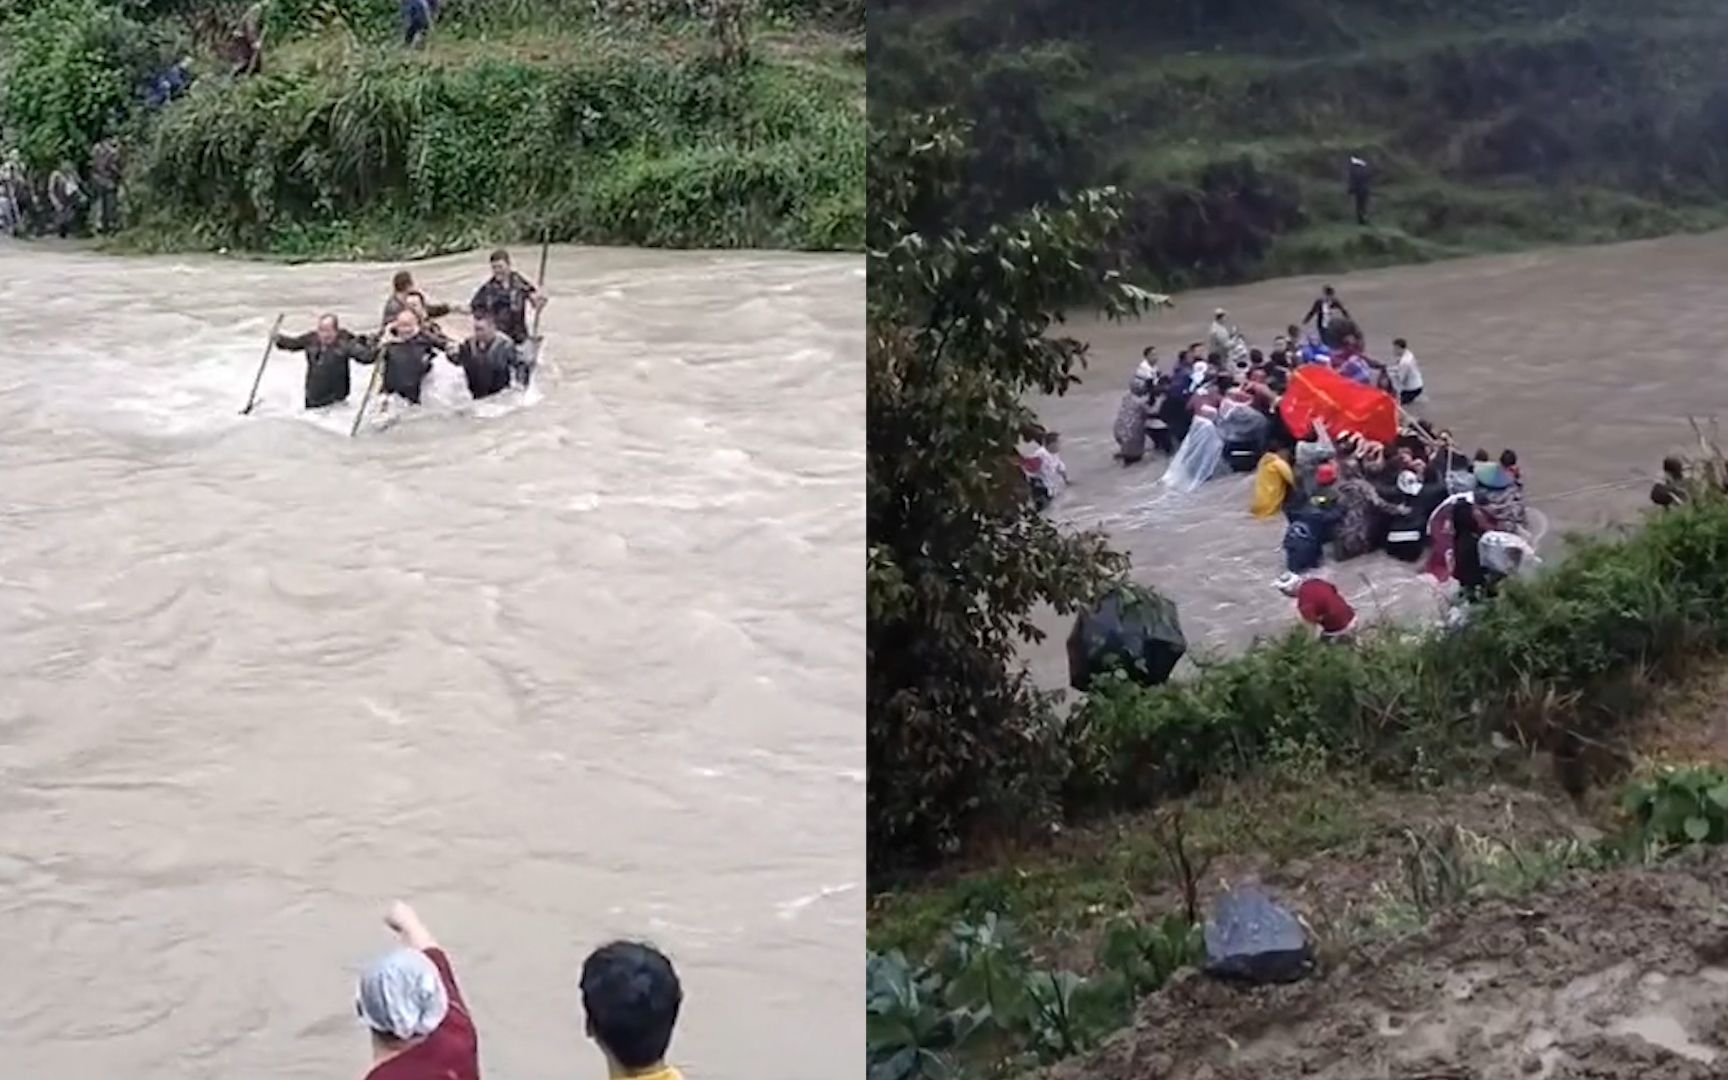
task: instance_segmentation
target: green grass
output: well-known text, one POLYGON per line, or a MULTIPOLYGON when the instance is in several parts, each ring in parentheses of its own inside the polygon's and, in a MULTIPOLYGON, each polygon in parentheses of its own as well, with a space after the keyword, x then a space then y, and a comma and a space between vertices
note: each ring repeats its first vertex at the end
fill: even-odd
MULTIPOLYGON (((1060 838, 1044 849, 1010 851, 971 867, 952 868, 932 878, 919 879, 872 897, 867 936, 873 949, 899 948, 911 956, 927 955, 954 922, 977 920, 992 911, 1017 923, 1039 953, 1051 951, 1123 914, 1145 915, 1146 898, 1180 884, 1152 826, 1153 814, 1136 814, 1108 820, 1060 838)), ((1195 857, 1208 859, 1232 853, 1260 852, 1280 861, 1357 846, 1385 828, 1369 810, 1370 792, 1364 781, 1350 775, 1327 777, 1284 772, 1277 779, 1219 786, 1185 801, 1185 828, 1195 857)))

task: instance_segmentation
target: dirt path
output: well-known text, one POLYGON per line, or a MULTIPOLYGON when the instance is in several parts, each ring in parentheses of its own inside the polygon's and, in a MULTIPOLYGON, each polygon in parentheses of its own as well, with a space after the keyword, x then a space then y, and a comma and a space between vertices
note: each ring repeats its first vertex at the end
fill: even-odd
MULTIPOLYGON (((1366 272, 1329 278, 1366 330, 1370 355, 1385 357, 1394 335, 1408 338, 1421 361, 1429 389, 1419 411, 1454 431, 1468 448, 1516 449, 1525 468, 1531 501, 1553 524, 1542 551, 1555 554, 1561 531, 1598 528, 1640 512, 1662 455, 1689 447, 1688 415, 1728 414, 1728 312, 1719 283, 1728 272, 1728 233, 1593 248, 1565 249, 1366 272)), ((1269 588, 1280 567, 1279 524, 1255 522, 1248 516, 1249 478, 1218 479, 1194 496, 1167 495, 1157 483, 1161 463, 1125 469, 1112 460, 1111 421, 1143 344, 1156 344, 1166 359, 1187 342, 1202 339, 1213 309, 1222 306, 1260 347, 1304 313, 1323 279, 1295 278, 1184 295, 1174 310, 1136 324, 1079 326, 1094 347, 1086 385, 1037 406, 1046 424, 1064 434, 1064 455, 1075 485, 1054 507, 1059 519, 1105 529, 1134 558, 1135 576, 1176 598, 1191 642, 1197 648, 1232 650, 1294 621, 1292 605, 1269 588)), ((1327 568, 1361 612, 1405 619, 1433 614, 1439 601, 1431 584, 1381 556, 1327 568)), ((1060 644, 1067 625, 1050 614, 1043 622, 1053 637, 1029 653, 1039 683, 1054 688, 1067 682, 1060 644)))
POLYGON ((1719 851, 1677 866, 1582 876, 1519 901, 1483 901, 1390 948, 1357 951, 1322 977, 1288 987, 1244 991, 1192 974, 1145 1002, 1135 1023, 1096 1054, 1050 1070, 1044 1080, 1374 1080, 1611 1080, 1690 1080, 1723 1076, 1728 1060, 1728 914, 1720 899, 1728 885, 1728 862, 1719 851))

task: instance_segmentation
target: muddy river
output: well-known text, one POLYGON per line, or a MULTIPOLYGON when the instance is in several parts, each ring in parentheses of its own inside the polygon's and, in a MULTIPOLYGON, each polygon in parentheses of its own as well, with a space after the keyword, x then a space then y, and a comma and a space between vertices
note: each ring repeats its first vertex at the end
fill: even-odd
MULTIPOLYGON (((823 1080, 857 1075, 864 790, 862 733, 863 267, 856 258, 554 250, 548 280, 546 369, 529 398, 471 406, 455 369, 442 370, 421 414, 347 438, 352 406, 315 418, 300 410, 301 361, 277 354, 254 416, 238 416, 276 312, 301 331, 324 309, 370 324, 388 292, 389 266, 272 267, 198 258, 116 259, 59 248, 0 247, 0 920, 11 975, 0 990, 0 1057, 7 1077, 360 1077, 370 1060, 352 1005, 357 967, 389 943, 379 917, 392 897, 411 899, 450 951, 476 1016, 487 1075, 518 1078, 600 1075, 604 1064, 584 1038, 575 977, 585 951, 615 935, 644 936, 666 947, 684 975, 687 1002, 673 1056, 703 1080, 823 1080)), ((428 293, 464 305, 486 266, 479 255, 416 265, 428 293)))
MULTIPOLYGON (((1549 522, 1540 548, 1545 559, 1560 553, 1566 531, 1597 529, 1641 512, 1663 454, 1696 449, 1686 418, 1728 414, 1728 312, 1721 283, 1728 274, 1728 233, 1583 249, 1564 249, 1321 277, 1297 278, 1180 295, 1174 308, 1135 323, 1079 326, 1094 347, 1084 386, 1037 405, 1043 421, 1063 435, 1063 456, 1075 485, 1052 508, 1059 520, 1105 529, 1134 560, 1134 576, 1176 598, 1192 651, 1227 652, 1294 623, 1294 605, 1270 586, 1282 568, 1282 522, 1255 522, 1248 514, 1251 477, 1218 478, 1193 495, 1170 494, 1157 482, 1164 460, 1156 455, 1127 470, 1113 460, 1112 422, 1143 345, 1156 344, 1166 363, 1185 344, 1204 339, 1214 308, 1223 307, 1255 345, 1266 349, 1287 324, 1299 321, 1323 283, 1332 283, 1365 330, 1370 356, 1388 358, 1394 336, 1408 339, 1425 375, 1426 392, 1416 411, 1452 431, 1466 449, 1516 450, 1524 470, 1530 502, 1549 522)), ((1373 618, 1422 619, 1436 616, 1442 601, 1432 583, 1382 556, 1324 568, 1360 611, 1373 618)), ((1046 612, 1051 638, 1029 651, 1038 682, 1052 688, 1067 684, 1062 642, 1068 623, 1046 612)))

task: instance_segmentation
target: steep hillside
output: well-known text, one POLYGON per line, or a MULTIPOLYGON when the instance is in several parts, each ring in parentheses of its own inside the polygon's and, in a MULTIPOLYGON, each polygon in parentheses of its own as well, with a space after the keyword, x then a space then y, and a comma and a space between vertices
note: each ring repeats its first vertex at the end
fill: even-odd
POLYGON ((1728 86, 1715 59, 1728 41, 1728 17, 1702 0, 1659 0, 1632 13, 1608 0, 1491 4, 1474 0, 1319 5, 1298 0, 1158 6, 1152 14, 1118 0, 1062 5, 1039 0, 1004 11, 970 4, 896 5, 873 25, 871 99, 883 117, 936 100, 953 101, 976 126, 972 213, 989 216, 1083 185, 1115 183, 1135 195, 1132 242, 1136 259, 1163 282, 1177 284, 1433 257, 1551 242, 1602 241, 1728 222, 1728 86), (1372 162, 1377 185, 1369 229, 1357 226, 1345 188, 1345 164, 1352 153, 1372 162))
POLYGON ((864 139, 862 42, 853 5, 785 0, 743 12, 716 4, 577 3, 572 0, 447 1, 424 49, 402 46, 397 3, 380 0, 274 0, 266 10, 263 73, 233 78, 224 54, 241 5, 194 0, 50 0, 16 6, 0 38, 0 122, 38 181, 62 159, 85 163, 97 138, 118 133, 127 149, 121 245, 153 249, 229 248, 296 257, 431 252, 507 237, 682 247, 857 248, 863 236, 864 139), (160 111, 146 108, 141 86, 177 55, 191 55, 196 81, 190 91, 160 111))

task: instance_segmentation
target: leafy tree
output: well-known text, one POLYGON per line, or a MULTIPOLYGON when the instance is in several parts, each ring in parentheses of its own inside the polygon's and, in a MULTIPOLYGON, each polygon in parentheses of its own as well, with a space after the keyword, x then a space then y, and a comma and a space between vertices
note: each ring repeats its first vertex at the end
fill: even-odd
POLYGON ((926 856, 952 846, 982 811, 1037 805, 1048 792, 1055 741, 1048 709, 1015 657, 1016 639, 1039 637, 1030 615, 1042 601, 1070 611, 1125 565, 1098 534, 1061 531, 1033 509, 1016 462, 1016 439, 1036 421, 1023 399, 1032 392, 1063 393, 1076 379, 1088 346, 1057 331, 1064 311, 1092 307, 1121 318, 1162 300, 1127 283, 1116 268, 1100 260, 1121 220, 1115 192, 1094 191, 973 234, 951 227, 914 231, 935 207, 950 205, 966 168, 966 133, 943 115, 879 127, 872 139, 868 369, 868 713, 870 850, 873 859, 926 856))
POLYGON ((162 58, 160 38, 130 17, 122 6, 109 0, 48 0, 0 23, 0 38, 4 38, 4 67, 0 69, 0 119, 32 168, 48 171, 65 159, 82 164, 95 142, 118 128, 130 106, 134 87, 162 58))

